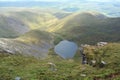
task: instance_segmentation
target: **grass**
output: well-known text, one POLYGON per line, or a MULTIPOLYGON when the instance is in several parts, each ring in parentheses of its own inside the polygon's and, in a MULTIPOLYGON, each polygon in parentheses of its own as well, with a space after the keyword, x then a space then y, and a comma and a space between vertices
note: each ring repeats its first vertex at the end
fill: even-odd
POLYGON ((42 42, 43 41, 47 41, 48 42, 52 40, 51 34, 49 34, 49 33, 45 31, 36 30, 32 30, 22 35, 18 38, 17 39, 17 40, 27 43, 31 43, 38 44, 42 42))
MULTIPOLYGON (((49 55, 46 59, 40 60, 42 59, 37 59, 33 57, 20 55, 19 54, 15 55, 0 54, 0 80, 14 80, 15 77, 21 77, 22 80, 93 80, 95 78, 99 78, 103 80, 111 80, 108 78, 106 78, 106 76, 112 74, 110 73, 114 73, 119 72, 120 68, 120 60, 119 62, 120 56, 119 57, 120 49, 120 44, 114 43, 108 45, 102 48, 104 49, 108 49, 103 58, 103 60, 107 63, 105 67, 104 68, 94 67, 87 65, 88 64, 84 65, 81 64, 81 59, 77 56, 80 54, 76 54, 76 56, 72 59, 65 60, 59 57, 58 55, 54 54, 52 50, 50 51, 49 55), (57 71, 51 71, 49 65, 46 63, 51 62, 52 62, 56 65, 57 71), (82 76, 80 75, 84 74, 87 76, 82 76), (79 58, 77 61, 74 59, 79 58)), ((115 76, 117 77, 112 78, 112 80, 118 80, 120 79, 120 75, 115 76)))
POLYGON ((37 11, 37 9, 33 10, 24 8, 26 9, 25 10, 23 9, 24 10, 19 9, 14 11, 10 10, 10 11, 5 10, 5 12, 2 12, 0 15, 0 37, 8 38, 17 37, 21 35, 22 34, 23 34, 29 30, 38 29, 43 30, 45 31, 48 27, 54 23, 56 23, 57 20, 58 22, 58 18, 55 17, 54 14, 46 12, 37 11), (19 28, 20 27, 22 28, 19 28))
POLYGON ((97 44, 95 43, 103 41, 108 42, 118 42, 119 40, 119 33, 120 35, 119 28, 120 30, 119 24, 120 26, 119 22, 120 18, 119 17, 117 18, 113 18, 102 15, 104 14, 96 13, 84 12, 82 13, 74 13, 60 20, 49 28, 48 31, 50 32, 54 32, 54 33, 59 35, 63 37, 65 39, 74 41, 80 44, 97 44))
POLYGON ((14 12, 10 15, 12 16, 18 19, 19 19, 32 29, 35 29, 40 28, 44 30, 50 25, 53 23, 55 23, 57 20, 58 19, 51 14, 46 12, 45 13, 43 12, 39 12, 35 13, 34 11, 29 11, 25 10, 27 11, 15 12, 14 12))

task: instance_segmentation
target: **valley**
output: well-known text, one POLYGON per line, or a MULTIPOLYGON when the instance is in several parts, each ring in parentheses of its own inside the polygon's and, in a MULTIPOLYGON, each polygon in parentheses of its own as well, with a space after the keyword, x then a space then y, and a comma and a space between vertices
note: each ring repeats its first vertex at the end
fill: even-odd
POLYGON ((106 2, 99 2, 96 0, 89 0, 77 1, 79 0, 74 1, 70 0, 52 1, 25 1, 21 1, 0 1, 0 80, 119 80, 120 78, 120 60, 119 62, 120 56, 120 18, 119 1, 114 2, 110 1, 106 2))

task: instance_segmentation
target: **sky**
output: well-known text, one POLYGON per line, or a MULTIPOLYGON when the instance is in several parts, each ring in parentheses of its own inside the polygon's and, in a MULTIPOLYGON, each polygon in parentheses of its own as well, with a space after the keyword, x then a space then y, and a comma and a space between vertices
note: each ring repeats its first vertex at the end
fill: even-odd
POLYGON ((0 0, 1 1, 60 1, 58 0, 0 0))
MULTIPOLYGON (((54 1, 69 1, 69 0, 0 0, 0 1, 47 1, 48 2, 49 1, 49 2, 54 2, 54 1)), ((120 0, 84 0, 84 1, 96 1, 96 2, 115 2, 116 1, 116 2, 120 2, 120 0)), ((83 0, 78 0, 78 1, 83 1, 83 0)), ((70 0, 71 2, 72 0, 70 0)), ((73 0, 74 1, 74 0, 73 0)))

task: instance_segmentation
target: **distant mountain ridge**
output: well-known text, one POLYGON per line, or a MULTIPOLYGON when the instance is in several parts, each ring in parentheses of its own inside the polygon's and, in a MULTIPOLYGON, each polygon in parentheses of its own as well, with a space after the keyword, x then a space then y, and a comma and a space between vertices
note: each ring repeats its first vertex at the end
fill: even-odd
POLYGON ((48 30, 51 31, 52 31, 60 35, 65 39, 67 39, 75 41, 79 43, 84 43, 93 44, 97 42, 103 41, 110 42, 115 42, 120 41, 120 36, 119 38, 120 30, 120 18, 114 18, 110 17, 112 18, 106 16, 102 14, 96 13, 84 12, 86 13, 76 13, 69 16, 59 21, 58 24, 53 25, 51 25, 55 27, 52 27, 48 30))
POLYGON ((36 12, 32 11, 29 9, 27 10, 23 10, 13 11, 9 11, 0 13, 0 37, 3 38, 8 38, 20 36, 20 35, 25 33, 29 31, 34 29, 41 28, 41 30, 44 30, 50 25, 58 20, 55 16, 52 15, 52 13, 50 14, 46 12, 36 12))
POLYGON ((63 0, 57 1, 57 0, 55 1, 0 1, 0 7, 18 7, 18 8, 22 7, 31 8, 36 7, 49 9, 51 8, 59 10, 63 10, 69 12, 85 11, 94 11, 103 12, 110 16, 112 16, 116 17, 120 16, 119 11, 119 7, 120 1, 117 0, 113 1, 109 0, 111 1, 108 0, 106 1, 86 0, 74 0, 76 1, 70 0, 63 0))
POLYGON ((104 41, 105 42, 120 42, 120 36, 119 38, 120 30, 120 19, 118 16, 117 18, 113 17, 109 17, 105 15, 98 12, 82 12, 70 13, 62 11, 54 11, 56 12, 48 11, 42 11, 38 9, 28 9, 28 11, 25 7, 25 9, 21 9, 16 11, 12 11, 8 10, 8 11, 3 10, 2 14, 1 12, 0 15, 0 40, 0 51, 6 52, 14 54, 15 53, 28 54, 34 56, 47 56, 48 50, 54 46, 53 43, 56 44, 65 39, 68 40, 78 43, 78 45, 83 44, 95 44, 98 42, 104 41), (13 38, 14 36, 14 40, 9 38, 13 38))

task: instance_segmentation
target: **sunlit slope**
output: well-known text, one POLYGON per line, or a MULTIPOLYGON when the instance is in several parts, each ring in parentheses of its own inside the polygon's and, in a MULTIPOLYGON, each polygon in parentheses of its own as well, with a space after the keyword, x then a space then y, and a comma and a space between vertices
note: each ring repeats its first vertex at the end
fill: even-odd
POLYGON ((35 44, 39 44, 43 42, 48 43, 46 42, 51 42, 52 40, 52 35, 49 33, 44 31, 36 30, 32 30, 22 35, 15 40, 17 40, 21 41, 25 43, 28 43, 33 44, 31 43, 35 44))
POLYGON ((12 16, 21 20, 25 22, 24 23, 30 27, 32 29, 38 29, 36 28, 46 29, 46 27, 47 27, 56 21, 57 21, 57 18, 55 17, 51 14, 42 12, 38 12, 26 11, 19 11, 21 12, 16 12, 12 13, 12 16))
POLYGON ((107 18, 105 16, 96 12, 75 12, 77 13, 72 13, 72 14, 62 19, 56 24, 53 25, 55 26, 49 29, 51 32, 54 32, 64 27, 67 28, 73 27, 76 26, 89 25, 92 20, 94 20, 93 22, 95 23, 94 21, 95 21, 97 20, 95 19, 107 18), (66 27, 67 26, 69 27, 66 27))
POLYGON ((40 30, 44 30, 46 29, 52 24, 58 20, 52 13, 44 12, 40 12, 40 10, 33 10, 29 9, 31 10, 24 9, 22 10, 18 8, 18 10, 13 10, 15 11, 9 10, 11 11, 7 10, 3 11, 0 13, 0 37, 15 37, 25 33, 25 32, 29 32, 27 31, 35 29, 39 28, 40 30))
POLYGON ((82 13, 76 13, 69 16, 61 20, 58 24, 54 24, 53 27, 49 28, 48 31, 57 33, 65 39, 73 40, 81 43, 91 43, 89 44, 95 43, 101 41, 108 41, 113 42, 120 41, 120 36, 119 38, 120 30, 120 18, 111 18, 107 17, 102 14, 94 12, 86 12, 82 13))

